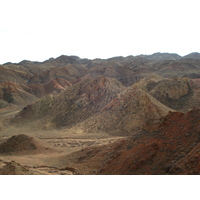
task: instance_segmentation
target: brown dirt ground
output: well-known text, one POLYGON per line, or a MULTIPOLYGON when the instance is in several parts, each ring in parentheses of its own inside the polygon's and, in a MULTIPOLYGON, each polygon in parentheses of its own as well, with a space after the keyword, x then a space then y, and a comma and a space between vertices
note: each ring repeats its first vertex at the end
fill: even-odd
MULTIPOLYGON (((0 155, 0 174, 3 175, 64 175, 68 175, 79 174, 77 170, 73 167, 66 163, 60 162, 60 159, 64 156, 69 155, 70 153, 78 151, 87 147, 97 146, 112 143, 122 137, 111 137, 107 135, 67 135, 66 132, 60 131, 47 131, 49 132, 44 131, 43 133, 33 132, 26 134, 27 136, 30 134, 34 140, 38 142, 39 146, 38 147, 39 151, 36 152, 32 151, 32 153, 29 151, 20 151, 20 153, 12 152, 13 153, 8 152, 0 155), (53 149, 53 151, 44 151, 40 144, 43 144, 50 149, 53 149), (39 139, 35 140, 35 136, 39 136, 40 135, 39 139)), ((17 135, 23 133, 23 131, 19 132, 19 130, 14 128, 9 130, 9 134, 5 137, 5 132, 0 132, 2 134, 0 138, 0 145, 5 142, 9 139, 8 135, 12 136, 17 135)), ((24 145, 20 145, 20 147, 24 147, 24 145)))

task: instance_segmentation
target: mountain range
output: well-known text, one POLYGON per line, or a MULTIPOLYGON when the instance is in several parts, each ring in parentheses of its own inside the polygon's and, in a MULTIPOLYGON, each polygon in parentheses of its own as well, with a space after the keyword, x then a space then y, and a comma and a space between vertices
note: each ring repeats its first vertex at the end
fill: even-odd
POLYGON ((6 137, 13 134, 14 130, 24 130, 37 134, 42 131, 52 132, 57 131, 67 136, 75 135, 82 136, 102 137, 106 135, 110 137, 121 137, 125 138, 109 145, 89 147, 58 158, 58 163, 53 166, 71 164, 81 174, 199 174, 199 164, 198 158, 199 150, 198 122, 200 103, 200 53, 195 52, 182 57, 174 53, 155 53, 151 55, 143 55, 122 57, 122 56, 105 59, 82 59, 76 56, 67 56, 63 55, 57 58, 51 58, 43 62, 34 62, 25 60, 19 63, 6 63, 0 66, 0 136, 6 137))

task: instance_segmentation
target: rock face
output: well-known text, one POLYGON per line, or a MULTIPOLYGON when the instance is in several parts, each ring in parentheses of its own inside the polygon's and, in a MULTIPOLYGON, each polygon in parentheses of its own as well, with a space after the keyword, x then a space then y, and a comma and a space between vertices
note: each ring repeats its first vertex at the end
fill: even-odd
POLYGON ((164 96, 162 97, 170 99, 172 100, 176 100, 181 98, 189 93, 189 86, 188 79, 187 79, 181 78, 183 79, 175 79, 162 81, 150 92, 154 95, 152 96, 164 96))
POLYGON ((150 130, 154 130, 159 122, 160 118, 166 115, 170 109, 165 106, 159 102, 150 95, 143 90, 139 84, 134 84, 134 85, 121 92, 118 96, 111 101, 102 109, 100 113, 79 124, 77 128, 82 128, 84 132, 93 132, 104 131, 104 132, 116 135, 129 135, 134 134, 137 130, 142 128, 150 130))
POLYGON ((200 106, 199 96, 200 94, 200 90, 199 79, 190 79, 185 77, 179 78, 178 77, 174 78, 163 78, 155 76, 152 76, 142 80, 140 83, 144 86, 149 93, 151 95, 160 102, 169 108, 183 112, 188 112, 191 108, 200 106))
POLYGON ((186 156, 181 159, 170 168, 170 174, 177 174, 182 175, 180 174, 187 175, 199 175, 200 167, 200 144, 198 143, 186 156))
POLYGON ((170 112, 162 121, 156 132, 140 132, 129 138, 107 145, 95 147, 90 147, 78 152, 73 153, 63 158, 71 161, 72 164, 80 169, 80 173, 95 174, 145 174, 200 174, 199 162, 200 142, 199 133, 200 122, 199 118, 200 114, 200 109, 195 109, 185 114, 178 112, 170 112))
POLYGON ((189 81, 187 78, 175 78, 173 79, 166 79, 161 81, 156 84, 154 88, 150 91, 149 91, 152 96, 165 105, 173 109, 175 109, 179 110, 185 106, 184 104, 186 100, 186 99, 190 97, 192 92, 190 88, 189 81))

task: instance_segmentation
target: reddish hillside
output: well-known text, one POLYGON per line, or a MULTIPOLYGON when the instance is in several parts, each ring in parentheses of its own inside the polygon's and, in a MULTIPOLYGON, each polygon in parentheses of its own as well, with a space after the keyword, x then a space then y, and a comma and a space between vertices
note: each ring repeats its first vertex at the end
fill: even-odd
POLYGON ((24 108, 12 121, 16 123, 32 122, 38 120, 39 125, 36 127, 43 127, 47 125, 54 128, 59 128, 65 126, 70 127, 94 115, 107 105, 110 101, 116 97, 118 93, 122 91, 124 88, 121 83, 114 79, 110 79, 103 76, 100 76, 94 79, 92 78, 84 78, 79 82, 66 90, 60 94, 54 97, 47 96, 41 100, 24 108))
POLYGON ((4 83, 1 83, 0 86, 0 99, 6 101, 6 102, 18 105, 26 105, 26 104, 34 102, 36 99, 37 101, 37 97, 30 92, 30 88, 28 88, 28 86, 24 84, 20 84, 12 82, 8 82, 4 83))
POLYGON ((116 158, 111 159, 100 171, 101 173, 110 174, 194 174, 192 173, 198 174, 200 173, 199 168, 199 158, 197 158, 199 151, 199 144, 200 140, 199 136, 200 130, 200 110, 195 110, 195 109, 186 114, 175 112, 176 113, 171 112, 167 115, 160 126, 159 131, 150 137, 150 139, 144 137, 139 140, 137 144, 131 147, 131 143, 136 143, 128 141, 120 144, 122 150, 116 158), (189 163, 188 167, 185 166, 189 163), (191 161, 193 158, 193 164, 191 161), (128 149, 123 149, 126 147, 128 149))
POLYGON ((95 174, 200 174, 199 154, 200 152, 199 144, 200 140, 199 134, 200 134, 200 109, 194 109, 186 114, 175 112, 170 112, 163 120, 158 130, 152 133, 144 132, 140 132, 132 137, 112 144, 99 147, 91 147, 72 154, 66 158, 61 158, 69 160, 78 168, 80 169, 80 173, 95 174))
POLYGON ((11 103, 18 105, 26 105, 35 101, 38 99, 50 94, 57 94, 64 90, 72 85, 71 83, 70 83, 66 80, 59 78, 57 78, 45 84, 29 84, 31 85, 25 84, 20 84, 12 82, 1 83, 0 86, 0 100, 2 100, 6 102, 11 103))
POLYGON ((141 85, 136 83, 132 86, 127 88, 120 93, 102 109, 100 113, 91 118, 79 125, 84 131, 97 132, 100 130, 110 134, 117 135, 129 135, 133 134, 137 130, 143 128, 150 131, 154 130, 157 126, 159 122, 161 117, 165 116, 171 109, 163 105, 142 89, 141 85))
POLYGON ((166 115, 170 109, 159 102, 146 92, 142 88, 141 84, 136 84, 128 88, 123 87, 121 83, 115 79, 107 78, 104 76, 100 76, 93 79, 90 77, 82 80, 55 97, 46 97, 40 101, 28 106, 21 111, 13 120, 14 123, 19 124, 31 123, 36 122, 38 127, 53 128, 59 128, 63 127, 72 129, 70 130, 76 132, 78 131, 88 133, 97 132, 95 133, 104 132, 116 135, 128 135, 132 134, 133 130, 139 129, 143 127, 147 130, 154 130, 159 122, 160 118, 166 115))

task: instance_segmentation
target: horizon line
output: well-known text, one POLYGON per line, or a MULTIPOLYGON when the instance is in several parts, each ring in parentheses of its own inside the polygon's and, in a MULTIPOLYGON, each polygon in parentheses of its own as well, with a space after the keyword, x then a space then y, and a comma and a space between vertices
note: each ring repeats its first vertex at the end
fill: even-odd
POLYGON ((113 58, 121 57, 125 58, 130 56, 134 57, 145 56, 150 56, 156 54, 174 54, 179 56, 183 58, 184 57, 191 54, 196 54, 194 53, 200 54, 199 52, 192 52, 188 54, 181 56, 181 55, 177 53, 161 52, 155 52, 151 54, 143 54, 133 55, 121 56, 121 55, 105 58, 98 57, 94 58, 80 57, 76 55, 69 55, 61 54, 60 56, 56 57, 49 57, 48 59, 41 61, 33 60, 25 59, 18 62, 13 62, 9 61, 1 64, 0 65, 4 65, 10 63, 14 64, 18 64, 24 61, 37 62, 41 63, 47 61, 51 59, 56 59, 62 56, 75 57, 77 57, 81 59, 95 60, 99 59, 103 60, 107 60, 113 58))

